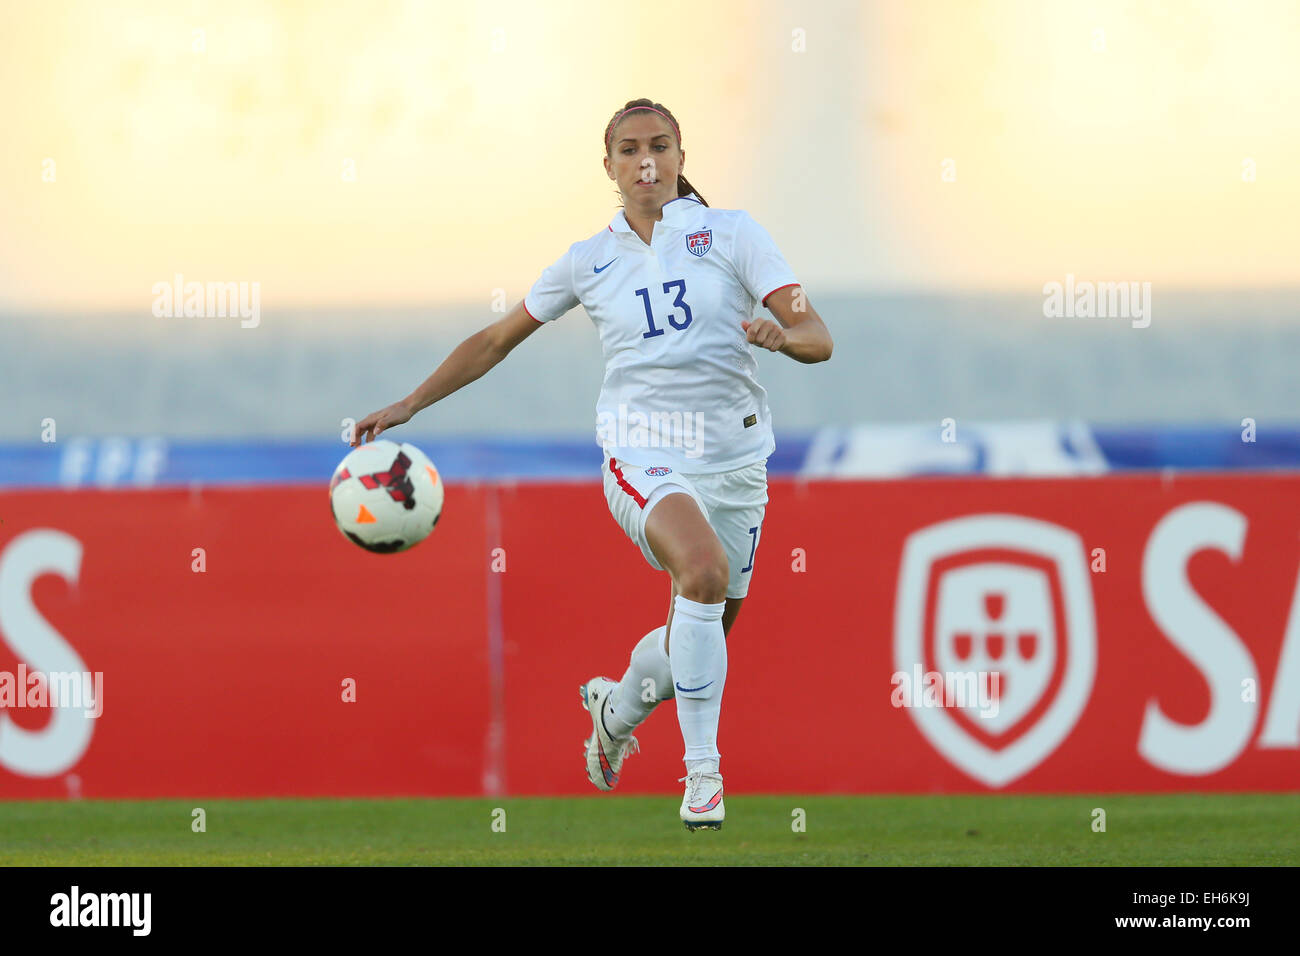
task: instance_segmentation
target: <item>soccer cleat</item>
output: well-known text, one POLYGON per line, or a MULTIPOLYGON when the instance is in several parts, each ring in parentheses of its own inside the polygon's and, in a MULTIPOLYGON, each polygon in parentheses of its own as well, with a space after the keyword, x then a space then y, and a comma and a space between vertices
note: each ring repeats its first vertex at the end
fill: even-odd
POLYGON ((702 828, 720 830, 725 816, 723 797, 723 778, 719 772, 693 771, 678 780, 687 784, 680 810, 680 818, 688 830, 693 831, 702 828))
POLYGON ((618 686, 616 682, 604 677, 595 677, 579 688, 584 708, 590 713, 593 723, 593 732, 589 740, 583 741, 587 773, 590 782, 600 790, 611 791, 617 786, 624 758, 629 754, 639 752, 639 743, 635 737, 615 738, 609 734, 605 727, 603 718, 606 704, 611 693, 618 686))

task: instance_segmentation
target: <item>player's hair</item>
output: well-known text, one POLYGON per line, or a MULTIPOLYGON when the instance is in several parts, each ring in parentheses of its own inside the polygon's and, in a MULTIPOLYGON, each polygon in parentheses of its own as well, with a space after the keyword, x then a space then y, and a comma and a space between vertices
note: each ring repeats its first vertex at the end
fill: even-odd
MULTIPOLYGON (((680 126, 671 112, 663 105, 644 98, 629 101, 613 115, 605 130, 604 142, 607 157, 611 154, 614 126, 629 112, 649 111, 661 114, 668 120, 677 138, 679 150, 681 146, 680 126)), ((677 197, 687 196, 694 193, 703 205, 708 206, 707 201, 691 184, 687 178, 679 172, 677 179, 677 197)))

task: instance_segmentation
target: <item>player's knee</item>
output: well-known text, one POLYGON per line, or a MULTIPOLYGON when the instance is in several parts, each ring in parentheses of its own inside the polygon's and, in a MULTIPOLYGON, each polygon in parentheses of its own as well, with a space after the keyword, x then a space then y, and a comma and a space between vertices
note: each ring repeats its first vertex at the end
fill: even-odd
POLYGON ((690 561, 678 576, 676 581, 678 593, 689 600, 705 604, 716 604, 724 601, 729 580, 729 567, 725 555, 707 555, 690 561))

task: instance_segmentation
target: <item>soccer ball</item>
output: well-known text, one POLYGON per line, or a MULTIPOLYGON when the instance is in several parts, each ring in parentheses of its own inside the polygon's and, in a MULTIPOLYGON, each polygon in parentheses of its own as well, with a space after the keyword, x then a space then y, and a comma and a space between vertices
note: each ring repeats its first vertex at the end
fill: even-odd
POLYGON ((439 519, 444 501, 444 489, 436 469, 428 457, 411 443, 378 440, 355 448, 339 464, 330 482, 331 507, 336 524, 343 535, 361 547, 376 553, 389 553, 407 550, 428 536, 439 519))

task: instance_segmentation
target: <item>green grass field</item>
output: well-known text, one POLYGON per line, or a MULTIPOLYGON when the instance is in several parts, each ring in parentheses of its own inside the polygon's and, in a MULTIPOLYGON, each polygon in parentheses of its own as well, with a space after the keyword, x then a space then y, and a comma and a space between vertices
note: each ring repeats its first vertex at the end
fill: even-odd
POLYGON ((1300 794, 1241 795, 1079 796, 737 796, 727 800, 727 820, 722 831, 687 833, 677 819, 677 798, 612 795, 574 798, 319 800, 188 800, 42 802, 0 802, 0 865, 480 865, 595 864, 692 865, 1300 865, 1300 794), (193 808, 206 810, 206 833, 191 832, 193 808), (1106 810, 1106 833, 1092 831, 1092 810, 1106 810), (806 812, 806 833, 791 830, 795 807, 806 812), (493 832, 493 809, 505 810, 505 832, 493 832))

